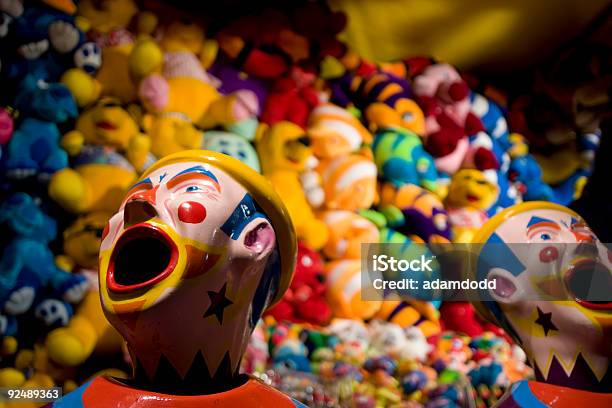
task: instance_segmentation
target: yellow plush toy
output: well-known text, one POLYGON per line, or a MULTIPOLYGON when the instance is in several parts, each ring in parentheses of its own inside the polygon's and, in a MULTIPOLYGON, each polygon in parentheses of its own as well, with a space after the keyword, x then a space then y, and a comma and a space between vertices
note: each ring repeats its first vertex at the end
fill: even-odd
MULTIPOLYGON (((181 115, 197 126, 206 129, 222 125, 228 125, 255 117, 258 111, 258 100, 255 94, 249 90, 241 90, 226 96, 219 93, 216 88, 219 84, 218 80, 207 73, 198 59, 194 54, 188 51, 176 51, 163 53, 163 65, 161 73, 154 73, 143 78, 138 89, 139 96, 146 109, 152 114, 162 114, 181 115)), ((153 42, 148 40, 148 46, 153 48, 153 42)), ((132 70, 145 71, 136 67, 132 70)))
MULTIPOLYGON (((85 99, 82 95, 93 89, 100 88, 101 95, 117 98, 123 103, 128 103, 136 100, 137 85, 132 77, 129 66, 129 57, 134 47, 134 38, 126 29, 138 11, 136 4, 133 0, 87 0, 79 2, 77 12, 81 28, 89 34, 102 48, 102 64, 95 77, 85 77, 82 72, 77 79, 73 71, 69 80, 64 81, 75 96, 78 95, 85 99)), ((91 101, 96 100, 90 92, 87 98, 91 101)), ((76 100, 82 107, 81 101, 76 100)))
POLYGON ((129 64, 129 58, 134 46, 133 40, 127 38, 116 44, 111 44, 102 48, 102 64, 94 80, 99 82, 102 90, 102 95, 117 98, 124 104, 137 100, 137 86, 132 77, 129 64))
POLYGON ((186 116, 179 113, 172 114, 168 113, 159 115, 145 114, 142 120, 142 127, 149 136, 151 143, 151 151, 157 158, 161 158, 170 154, 189 149, 201 149, 203 141, 203 132, 194 127, 190 120, 186 116))
MULTIPOLYGON (((62 385, 64 394, 76 388, 76 384, 71 379, 74 374, 74 370, 58 367, 49 360, 46 348, 42 345, 36 343, 32 349, 22 349, 17 352, 15 359, 14 366, 0 369, 0 387, 13 388, 49 388, 62 385)), ((21 401, 0 401, 0 408, 35 408, 40 406, 41 402, 27 401, 19 400, 21 401)))
POLYGON ((101 100, 100 102, 82 114, 77 121, 75 130, 64 135, 61 142, 62 146, 71 156, 75 156, 74 166, 60 170, 52 176, 48 188, 49 196, 67 210, 76 213, 82 213, 101 210, 114 212, 119 206, 125 192, 137 177, 136 170, 142 169, 148 154, 150 142, 147 136, 140 133, 136 123, 127 112, 111 100, 101 100))
POLYGON ((124 104, 134 102, 137 96, 137 89, 134 80, 135 75, 130 71, 129 60, 134 45, 132 38, 124 38, 117 44, 110 44, 102 48, 102 63, 95 77, 89 75, 82 68, 73 68, 66 71, 61 78, 61 82, 66 85, 74 96, 78 105, 84 107, 96 101, 100 95, 116 98, 124 104))
POLYGON ((151 151, 158 158, 183 150, 202 148, 202 133, 195 127, 212 128, 218 125, 229 125, 242 120, 255 117, 258 110, 258 102, 256 96, 250 91, 240 91, 228 96, 221 95, 216 89, 219 84, 218 80, 207 73, 194 52, 203 52, 204 33, 199 25, 185 22, 175 22, 166 27, 159 44, 150 38, 138 42, 130 56, 130 69, 134 77, 140 78, 139 94, 143 104, 150 113, 143 117, 142 126, 150 136, 152 144, 151 151))
POLYGON ((66 71, 65 71, 60 80, 65 85, 69 88, 79 107, 84 107, 98 100, 101 94, 102 89, 102 85, 88 74, 82 68, 72 68, 66 71))
POLYGON ((496 201, 498 197, 499 191, 496 181, 492 179, 495 175, 495 173, 486 174, 480 170, 472 169, 461 169, 452 177, 448 192, 446 199, 446 204, 447 210, 452 227, 453 242, 462 243, 470 243, 475 232, 484 224, 488 218, 486 212, 496 201))
POLYGON ((119 28, 126 28, 134 16, 138 11, 136 4, 133 0, 84 0, 78 2, 77 14, 84 20, 87 28, 100 33, 106 33, 119 28))
POLYGON ((302 128, 290 122, 281 121, 268 128, 263 126, 257 137, 256 148, 261 162, 263 175, 267 177, 278 192, 287 208, 296 230, 297 236, 313 249, 320 249, 327 241, 328 233, 326 224, 316 218, 307 200, 300 181, 300 174, 307 170, 308 161, 312 158, 312 150, 309 146, 309 141, 302 128))
POLYGON ((80 153, 84 144, 96 145, 114 148, 125 156, 135 169, 139 171, 143 170, 150 147, 150 141, 148 137, 141 133, 135 120, 115 99, 104 98, 80 115, 76 122, 75 131, 69 133, 62 138, 61 145, 71 154, 80 153))
POLYGON ((77 219, 64 233, 64 251, 66 255, 88 279, 92 282, 91 289, 79 305, 67 326, 55 329, 48 334, 45 343, 49 358, 56 363, 69 367, 74 367, 81 364, 93 353, 97 355, 121 355, 123 341, 121 337, 105 318, 101 307, 97 284, 97 276, 98 256, 101 238, 107 222, 112 214, 107 212, 93 212, 77 219))
POLYGON ((173 10, 173 18, 166 24, 157 24, 163 18, 159 18, 153 13, 147 11, 139 14, 137 21, 138 32, 150 34, 144 41, 138 41, 130 57, 130 65, 132 72, 142 77, 152 73, 161 71, 163 63, 163 52, 189 52, 195 55, 206 69, 210 67, 216 58, 218 50, 218 44, 213 40, 206 40, 203 24, 186 13, 173 10), (150 33, 156 32, 155 37, 159 39, 158 43, 152 40, 150 33))

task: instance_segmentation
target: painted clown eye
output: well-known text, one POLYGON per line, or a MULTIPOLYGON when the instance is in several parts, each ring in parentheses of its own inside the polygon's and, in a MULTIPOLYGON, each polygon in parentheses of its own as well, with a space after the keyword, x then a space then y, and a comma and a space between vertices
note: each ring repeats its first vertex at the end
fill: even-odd
POLYGON ((544 242, 542 243, 559 242, 559 232, 551 228, 535 228, 535 230, 529 233, 529 238, 530 242, 544 242))
POLYGON ((198 186, 189 186, 184 190, 187 192, 191 192, 202 191, 202 189, 198 186))

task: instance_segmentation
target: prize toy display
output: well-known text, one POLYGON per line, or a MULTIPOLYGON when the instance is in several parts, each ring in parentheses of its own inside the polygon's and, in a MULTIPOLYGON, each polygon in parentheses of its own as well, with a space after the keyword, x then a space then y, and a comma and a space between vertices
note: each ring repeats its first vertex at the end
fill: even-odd
MULTIPOLYGON (((224 407, 400 407, 577 406, 610 407, 610 302, 590 302, 566 272, 582 270, 610 291, 610 253, 568 205, 579 198, 593 170, 604 122, 612 116, 610 46, 596 43, 570 49, 525 75, 521 84, 484 81, 445 62, 420 54, 385 63, 363 59, 339 39, 347 17, 321 1, 301 1, 286 9, 271 9, 219 20, 155 0, 1 0, 0 14, 0 388, 62 388, 62 399, 20 403, 0 400, 0 406, 105 407, 209 406, 224 407), (416 247, 470 243, 505 245, 548 241, 569 244, 564 250, 551 245, 546 253, 514 254, 516 269, 502 272, 485 262, 473 271, 479 278, 494 276, 508 288, 473 303, 412 299, 362 300, 362 243, 395 243, 407 252, 416 247), (571 292, 567 301, 532 301, 516 288, 541 282, 571 292)), ((486 259, 485 246, 475 259, 486 259)))

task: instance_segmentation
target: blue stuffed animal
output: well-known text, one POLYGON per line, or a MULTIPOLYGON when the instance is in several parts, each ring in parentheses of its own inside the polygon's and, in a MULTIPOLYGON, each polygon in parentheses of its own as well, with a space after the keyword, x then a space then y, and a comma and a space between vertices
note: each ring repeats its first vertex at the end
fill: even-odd
POLYGON ((68 154, 59 146, 60 134, 57 125, 77 116, 78 112, 75 100, 70 92, 64 85, 56 83, 47 83, 32 76, 27 76, 20 84, 14 105, 25 118, 14 133, 6 149, 6 154, 3 160, 3 166, 8 176, 15 178, 21 178, 37 174, 48 176, 68 165, 68 154))
POLYGON ((68 164, 68 155, 59 145, 60 135, 58 127, 53 123, 30 118, 24 120, 14 133, 6 148, 6 154, 3 160, 3 166, 8 177, 19 179, 38 174, 49 176, 59 170, 65 168, 68 164))
POLYGON ((0 310, 10 316, 3 316, 0 320, 0 329, 14 328, 12 318, 32 310, 36 316, 49 325, 66 323, 73 312, 69 304, 79 302, 88 290, 88 282, 84 276, 69 273, 58 268, 55 264, 53 255, 47 244, 56 237, 56 224, 54 220, 42 212, 31 197, 24 193, 15 193, 0 205, 0 223, 5 223, 14 234, 13 238, 5 248, 0 259, 0 310))
POLYGON ((482 364, 468 372, 468 377, 469 377, 473 386, 477 387, 482 384, 492 387, 494 385, 504 385, 505 387, 507 381, 503 372, 503 368, 499 362, 495 361, 492 361, 487 364, 482 364))
POLYGON ((76 118, 78 112, 76 102, 71 92, 65 85, 58 83, 49 83, 39 79, 29 74, 20 82, 14 102, 14 106, 20 113, 23 117, 34 117, 51 122, 60 124, 71 118, 76 118))
POLYGON ((304 372, 311 372, 310 361, 307 356, 307 351, 305 346, 298 339, 286 339, 274 349, 273 364, 275 368, 281 368, 304 372))
POLYGON ((592 163, 601 136, 598 131, 580 136, 578 146, 581 150, 581 165, 566 179, 554 185, 548 185, 542 179, 542 169, 535 157, 528 153, 528 147, 521 135, 512 135, 511 138, 514 144, 513 149, 513 158, 510 164, 508 174, 511 181, 517 185, 524 201, 544 200, 567 206, 581 195, 582 189, 592 172, 592 163))
POLYGON ((521 194, 514 184, 508 179, 508 174, 499 169, 497 170, 486 170, 489 172, 495 172, 494 178, 495 176, 499 190, 498 201, 487 210, 487 215, 492 216, 504 209, 512 206, 521 202, 521 194))
POLYGON ((372 147, 375 162, 381 177, 396 187, 400 187, 405 184, 415 184, 435 192, 438 187, 438 174, 432 156, 426 152, 418 135, 406 129, 394 128, 386 128, 376 133, 372 147))
POLYGON ((538 200, 547 201, 553 201, 554 195, 552 188, 542 181, 542 173, 539 165, 533 156, 529 154, 514 158, 510 163, 509 174, 510 179, 515 183, 521 183, 519 188, 525 201, 534 201, 538 200))
POLYGON ((11 79, 19 79, 26 75, 32 75, 39 79, 57 80, 66 69, 74 66, 74 52, 84 43, 85 35, 77 29, 73 16, 45 7, 29 7, 20 15, 15 17, 8 28, 7 38, 14 47, 8 54, 3 62, 3 74, 11 79))
POLYGON ((510 146, 508 125, 501 107, 494 102, 482 95, 475 92, 470 93, 471 112, 475 114, 481 121, 486 133, 490 135, 496 141, 501 144, 502 149, 507 150, 510 146))

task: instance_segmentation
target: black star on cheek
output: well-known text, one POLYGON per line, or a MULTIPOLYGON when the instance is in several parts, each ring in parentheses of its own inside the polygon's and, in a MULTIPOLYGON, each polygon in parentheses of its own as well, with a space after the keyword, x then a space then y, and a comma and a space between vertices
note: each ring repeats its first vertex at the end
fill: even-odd
POLYGON ((558 331, 558 328, 553 324, 552 319, 552 313, 543 313, 539 307, 537 307, 538 317, 535 321, 536 324, 540 325, 543 329, 545 335, 546 337, 548 333, 551 329, 552 330, 558 331))
POLYGON ((227 283, 223 285, 223 286, 219 292, 211 291, 207 291, 211 303, 207 310, 203 316, 205 318, 212 315, 216 316, 220 324, 222 324, 223 318, 224 309, 234 303, 225 297, 227 283))

